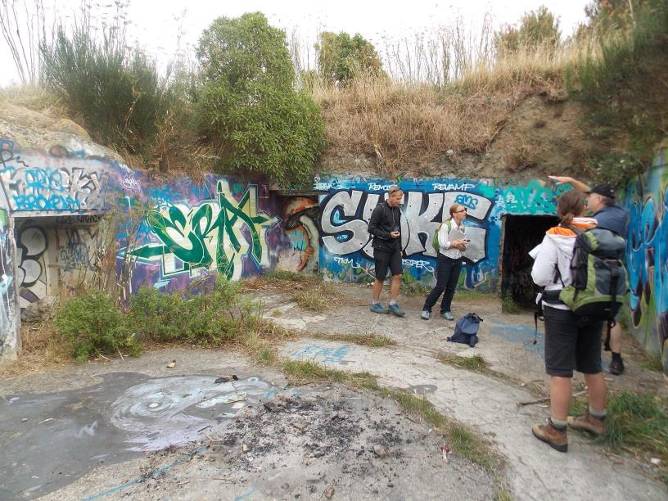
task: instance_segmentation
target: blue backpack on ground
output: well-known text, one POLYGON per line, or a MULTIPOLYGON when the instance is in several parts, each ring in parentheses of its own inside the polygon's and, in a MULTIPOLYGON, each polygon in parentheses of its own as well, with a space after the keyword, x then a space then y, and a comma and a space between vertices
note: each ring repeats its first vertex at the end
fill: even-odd
POLYGON ((475 313, 468 313, 459 319, 456 323, 454 334, 453 336, 447 338, 448 341, 470 345, 468 346, 473 347, 479 342, 477 334, 480 323, 484 320, 475 313))

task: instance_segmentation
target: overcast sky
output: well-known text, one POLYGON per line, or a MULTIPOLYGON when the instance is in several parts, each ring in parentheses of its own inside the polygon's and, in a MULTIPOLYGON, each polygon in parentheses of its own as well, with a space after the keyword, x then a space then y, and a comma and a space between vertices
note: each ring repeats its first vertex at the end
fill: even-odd
MULTIPOLYGON (((133 0, 128 9, 130 24, 128 28, 130 39, 154 56, 163 64, 174 56, 176 49, 176 33, 183 31, 182 47, 191 47, 196 43, 201 32, 218 16, 236 17, 246 12, 260 11, 266 14, 271 24, 286 29, 289 35, 295 30, 303 46, 312 46, 319 31, 360 33, 380 48, 389 40, 412 37, 417 33, 430 33, 442 27, 453 25, 460 17, 468 29, 478 34, 485 14, 489 12, 495 26, 517 23, 524 13, 545 5, 558 16, 563 34, 567 36, 585 19, 584 8, 588 0, 561 0, 557 1, 525 0, 278 0, 133 0)), ((3 63, 0 75, 0 87, 19 82, 5 39, 0 39, 0 59, 3 63)), ((60 16, 79 7, 82 0, 57 0, 57 11, 60 16)), ((113 4, 113 0, 92 0, 102 7, 113 4)), ((55 9, 55 0, 43 0, 48 10, 55 9)))

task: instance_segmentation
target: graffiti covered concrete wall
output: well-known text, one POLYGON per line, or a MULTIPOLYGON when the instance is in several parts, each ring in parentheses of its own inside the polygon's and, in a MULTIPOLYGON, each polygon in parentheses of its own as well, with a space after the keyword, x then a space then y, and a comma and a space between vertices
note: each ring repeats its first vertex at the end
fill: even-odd
POLYGON ((129 292, 135 292, 140 286, 151 286, 164 291, 171 291, 187 287, 194 279, 206 279, 218 274, 233 280, 258 273, 275 266, 280 250, 288 245, 289 240, 282 231, 276 207, 266 185, 241 183, 230 179, 208 176, 200 184, 184 178, 161 185, 155 185, 138 176, 123 180, 125 192, 122 204, 130 216, 122 227, 118 237, 120 245, 117 255, 118 272, 121 277, 127 268, 129 292))
POLYGON ((19 310, 16 292, 15 259, 15 244, 12 223, 7 202, 4 194, 0 192, 0 358, 13 358, 16 354, 20 342, 19 333, 19 310))
POLYGON ((648 352, 662 358, 664 372, 668 375, 668 216, 668 148, 662 150, 656 157, 650 170, 643 176, 628 184, 625 194, 625 204, 630 213, 630 223, 627 250, 627 264, 630 282, 630 295, 629 304, 631 312, 632 331, 648 352))
POLYGON ((287 199, 281 212, 282 218, 282 228, 289 242, 282 246, 278 256, 277 269, 287 271, 312 273, 318 271, 319 247, 320 232, 318 228, 320 209, 318 201, 310 197, 299 196, 287 199))
MULTIPOLYGON (((404 269, 416 279, 431 284, 436 263, 436 253, 431 244, 431 238, 439 223, 448 218, 449 206, 455 203, 463 205, 468 209, 467 229, 471 242, 465 254, 466 272, 462 279, 465 286, 488 290, 496 290, 499 274, 499 255, 501 246, 502 218, 506 214, 539 215, 553 215, 556 210, 556 190, 542 182, 532 181, 523 185, 506 186, 490 181, 446 178, 402 180, 398 184, 404 192, 401 227, 404 269)), ((328 192, 321 199, 321 214, 320 218, 321 236, 320 267, 331 277, 347 281, 369 280, 373 275, 372 247, 367 227, 373 209, 393 182, 386 180, 349 178, 317 180, 316 189, 328 192)))
POLYGON ((33 151, 22 152, 12 140, 0 139, 0 183, 9 205, 10 212, 16 215, 53 214, 62 214, 101 211, 110 209, 110 202, 106 196, 111 163, 107 160, 70 154, 63 148, 54 148, 48 153, 33 151))
POLYGON ((10 140, 0 138, 0 188, 7 202, 9 217, 16 220, 17 275, 15 279, 20 291, 20 306, 25 309, 60 289, 75 290, 86 278, 99 272, 109 243, 101 228, 101 222, 113 219, 121 222, 114 252, 119 277, 126 279, 128 292, 136 291, 143 284, 163 290, 174 290, 186 287, 191 281, 219 273, 234 280, 275 267, 282 261, 284 268, 296 271, 311 271, 317 263, 318 233, 312 219, 318 203, 305 197, 288 201, 282 206, 264 183, 251 183, 215 176, 207 176, 199 183, 183 178, 158 181, 146 174, 135 172, 114 160, 89 155, 85 152, 70 152, 62 147, 53 147, 47 152, 21 148, 10 140))

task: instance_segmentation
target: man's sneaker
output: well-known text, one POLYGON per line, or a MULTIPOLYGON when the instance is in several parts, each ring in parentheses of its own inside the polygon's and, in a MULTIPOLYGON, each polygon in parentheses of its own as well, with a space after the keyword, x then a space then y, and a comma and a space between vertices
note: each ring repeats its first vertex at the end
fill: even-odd
POLYGON ((394 303, 388 306, 388 309, 390 313, 398 317, 403 317, 405 316, 405 312, 400 308, 398 304, 394 303))
POLYGON ((592 416, 587 412, 580 416, 570 416, 567 418, 568 424, 572 429, 583 431, 587 431, 595 435, 603 435, 606 431, 605 421, 592 416))
POLYGON ((445 319, 450 321, 454 320, 454 317, 450 311, 446 311, 441 314, 441 316, 445 319))
POLYGON ((624 371, 624 365, 623 361, 620 356, 619 358, 613 358, 610 364, 609 369, 610 374, 615 375, 621 375, 624 371))
POLYGON ((423 310, 420 315, 421 319, 425 320, 429 320, 430 318, 430 312, 426 310, 423 310))
POLYGON ((375 313, 382 314, 386 314, 388 313, 388 309, 383 306, 383 305, 379 303, 375 303, 370 305, 370 311, 375 313))
POLYGON ((535 437, 551 446, 551 447, 560 452, 567 452, 568 448, 568 441, 566 429, 560 430, 554 427, 550 419, 549 418, 545 424, 534 424, 532 428, 532 432, 535 437))

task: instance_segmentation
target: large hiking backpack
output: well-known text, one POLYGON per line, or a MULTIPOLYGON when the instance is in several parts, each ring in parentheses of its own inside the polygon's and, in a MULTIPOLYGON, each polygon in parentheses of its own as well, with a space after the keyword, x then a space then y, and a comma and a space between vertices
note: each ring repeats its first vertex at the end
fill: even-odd
POLYGON ((447 225, 448 233, 451 231, 451 218, 446 221, 441 223, 437 228, 432 238, 432 245, 435 250, 437 257, 440 251, 440 247, 438 237, 438 235, 441 229, 444 224, 447 225))
POLYGON ((473 348, 478 342, 478 338, 477 333, 479 329, 479 324, 484 320, 475 313, 468 313, 462 317, 456 322, 454 334, 453 336, 447 338, 447 341, 466 344, 473 348))
POLYGON ((609 326, 614 325, 614 318, 621 307, 627 290, 627 273, 623 263, 626 244, 625 239, 610 230, 599 228, 594 228, 578 234, 575 243, 573 257, 571 263, 572 284, 560 290, 559 299, 566 305, 579 317, 586 322, 607 321, 609 326))

